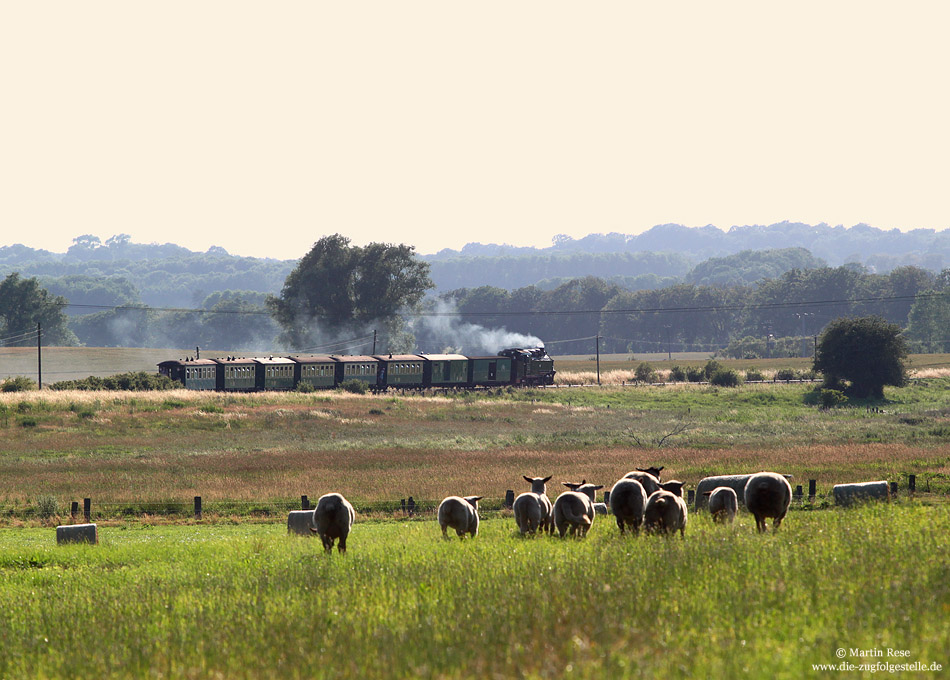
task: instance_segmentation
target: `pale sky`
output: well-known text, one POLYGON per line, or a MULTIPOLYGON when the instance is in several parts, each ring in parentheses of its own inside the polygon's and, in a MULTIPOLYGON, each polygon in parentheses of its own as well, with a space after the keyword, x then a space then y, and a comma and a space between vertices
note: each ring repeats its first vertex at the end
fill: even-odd
POLYGON ((235 254, 298 259, 323 235, 341 232, 357 244, 378 241, 412 244, 423 254, 474 241, 547 246, 555 234, 639 233, 659 223, 720 226, 794 221, 907 229, 950 227, 950 39, 950 2, 724 2, 364 0, 332 1, 54 1, 0 2, 0 246, 18 243, 63 253, 78 234, 130 234, 134 242, 174 242, 200 252, 216 244, 235 254))

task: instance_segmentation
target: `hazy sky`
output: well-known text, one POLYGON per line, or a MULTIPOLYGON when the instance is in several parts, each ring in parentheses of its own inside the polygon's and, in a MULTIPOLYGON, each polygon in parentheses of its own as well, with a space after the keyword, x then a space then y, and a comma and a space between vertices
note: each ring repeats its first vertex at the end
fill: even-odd
POLYGON ((217 244, 236 254, 297 258, 323 235, 340 232, 359 244, 374 241, 410 243, 424 254, 474 241, 546 246, 557 233, 640 232, 658 223, 720 226, 794 221, 909 229, 950 227, 950 39, 950 2, 724 2, 364 0, 360 1, 68 1, 0 3, 0 245, 20 243, 63 253, 76 235, 129 233, 136 242, 174 242, 198 251, 217 244))

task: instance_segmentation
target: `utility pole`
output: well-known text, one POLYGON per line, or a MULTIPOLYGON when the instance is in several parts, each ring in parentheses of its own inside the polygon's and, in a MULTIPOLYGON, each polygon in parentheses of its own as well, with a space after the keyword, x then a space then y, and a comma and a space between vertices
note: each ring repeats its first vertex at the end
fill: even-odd
POLYGON ((596 353, 597 375, 597 384, 601 386, 600 365, 600 355, 599 344, 600 338, 599 333, 596 337, 596 353))
POLYGON ((671 350, 670 329, 670 325, 664 325, 666 332, 667 341, 668 349, 668 359, 671 360, 671 350))
POLYGON ((37 322, 37 350, 38 372, 38 389, 42 390, 42 359, 41 346, 42 340, 41 323, 37 322))
POLYGON ((374 329, 373 336, 373 344, 372 355, 376 355, 377 337, 377 331, 378 330, 374 329))
POLYGON ((803 312, 795 314, 801 321, 801 331, 802 345, 801 356, 807 358, 808 354, 807 341, 807 337, 805 333, 805 318, 808 316, 814 316, 814 313, 808 313, 803 312))

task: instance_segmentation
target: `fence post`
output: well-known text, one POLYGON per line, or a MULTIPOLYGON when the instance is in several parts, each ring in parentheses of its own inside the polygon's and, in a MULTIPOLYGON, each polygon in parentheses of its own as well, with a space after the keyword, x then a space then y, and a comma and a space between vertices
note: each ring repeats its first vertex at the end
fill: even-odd
POLYGON ((416 504, 412 496, 409 496, 407 503, 407 512, 409 517, 413 517, 416 509, 416 504))
POLYGON ((309 504, 309 500, 307 495, 302 495, 301 498, 301 509, 304 510, 308 510, 310 509, 309 504))
POLYGON ((84 498, 83 503, 83 509, 85 522, 89 523, 91 519, 91 498, 84 498))
POLYGON ((802 485, 797 485, 794 492, 793 496, 797 503, 801 504, 803 497, 803 489, 802 485))
POLYGON ((72 501, 71 506, 71 517, 74 521, 78 513, 78 507, 79 505, 77 501, 72 501))
POLYGON ((506 508, 510 509, 513 507, 514 499, 514 490, 506 490, 505 499, 504 503, 506 508))
POLYGON ((689 507, 693 507, 695 500, 695 490, 689 489, 687 492, 687 502, 689 507))
POLYGON ((407 512, 406 505, 406 500, 404 499, 400 499, 401 512, 405 513, 407 512))
POLYGON ((809 498, 809 502, 814 502, 816 495, 816 480, 809 480, 809 489, 808 494, 809 498))
POLYGON ((892 496, 896 496, 898 492, 898 486, 897 482, 891 482, 890 485, 890 492, 892 496))
POLYGON ((916 489, 916 475, 910 474, 908 477, 908 490, 911 494, 915 493, 916 489))
POLYGON ((196 520, 202 520, 202 501, 201 496, 194 496, 194 514, 196 520))
POLYGON ((609 490, 605 490, 603 496, 603 500, 604 504, 609 506, 610 492, 609 490))

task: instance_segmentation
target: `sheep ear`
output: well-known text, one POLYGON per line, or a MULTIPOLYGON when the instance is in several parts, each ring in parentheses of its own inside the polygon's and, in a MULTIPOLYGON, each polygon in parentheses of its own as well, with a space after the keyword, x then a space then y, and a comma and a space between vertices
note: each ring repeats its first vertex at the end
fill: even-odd
POLYGON ((592 488, 595 490, 599 490, 605 487, 603 486, 605 485, 597 485, 592 488))
POLYGON ((661 467, 656 468, 658 472, 662 471, 664 468, 665 470, 664 466, 659 466, 661 467))
POLYGON ((542 479, 543 483, 546 483, 550 481, 553 476, 554 475, 552 475, 542 479))
POLYGON ((534 480, 524 475, 523 474, 523 479, 529 483, 533 483, 534 480))
POLYGON ((572 490, 575 490, 581 486, 581 484, 563 482, 562 484, 572 490))

